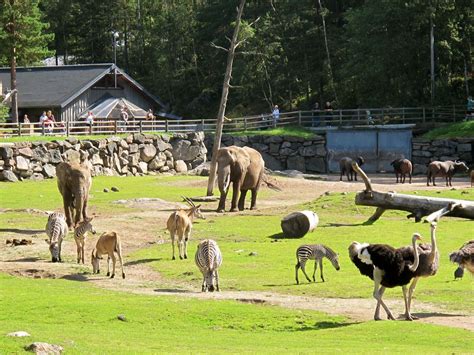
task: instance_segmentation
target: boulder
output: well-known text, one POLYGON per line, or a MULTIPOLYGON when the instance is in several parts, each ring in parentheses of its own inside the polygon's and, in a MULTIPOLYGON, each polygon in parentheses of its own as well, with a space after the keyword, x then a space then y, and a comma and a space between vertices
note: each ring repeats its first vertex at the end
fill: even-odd
POLYGON ((56 170, 55 166, 54 166, 50 164, 45 164, 43 167, 43 174, 48 178, 52 178, 56 176, 56 170))
POLYGON ((138 146, 138 144, 134 143, 133 143, 129 145, 129 153, 137 153, 139 149, 138 146))
POLYGON ((0 181, 13 182, 17 182, 18 180, 17 176, 10 170, 5 170, 0 173, 0 181))
POLYGON ((44 178, 43 174, 36 172, 35 172, 31 175, 30 179, 32 180, 39 181, 44 180, 44 178))
POLYGON ((20 148, 18 151, 20 154, 28 158, 29 158, 33 157, 33 153, 34 154, 31 148, 27 147, 23 147, 25 148, 20 148))
POLYGON ((304 157, 311 157, 316 155, 317 153, 317 148, 314 146, 304 146, 299 149, 299 151, 300 155, 304 157))
POLYGON ((9 159, 13 157, 13 149, 9 147, 5 147, 3 146, 1 147, 0 148, 0 156, 1 156, 3 160, 5 160, 9 159))
POLYGON ((326 162, 324 158, 320 157, 313 157, 311 158, 306 160, 306 170, 308 171, 322 173, 326 172, 326 162))
POLYGON ((413 167, 413 175, 426 175, 427 173, 427 166, 424 164, 414 164, 413 167))
POLYGON ((93 157, 92 158, 91 161, 93 165, 103 165, 103 161, 99 154, 95 154, 91 156, 93 157))
POLYGON ((173 148, 171 144, 167 142, 166 142, 160 138, 159 137, 156 141, 155 145, 158 150, 158 151, 162 152, 166 150, 172 149, 173 148))
POLYGON ((153 159, 156 156, 157 150, 152 144, 145 144, 143 148, 142 148, 140 152, 140 156, 141 160, 147 163, 153 159))
POLYGON ((117 149, 117 144, 115 142, 111 142, 107 144, 106 147, 109 154, 110 155, 112 156, 113 154, 117 149))
POLYGON ((145 143, 145 139, 146 139, 145 135, 144 135, 140 133, 136 133, 134 134, 133 135, 133 142, 136 143, 141 144, 145 143))
POLYGON ((47 343, 43 342, 35 342, 25 347, 25 350, 33 352, 36 354, 40 355, 44 355, 61 354, 64 349, 61 346, 47 343))
POLYGON ((164 166, 166 164, 166 160, 162 160, 158 158, 158 156, 153 159, 153 160, 149 162, 148 166, 148 170, 153 171, 157 170, 164 166))
POLYGON ((19 171, 27 171, 29 168, 29 160, 20 155, 15 158, 16 162, 16 169, 19 171))
POLYGON ((182 160, 176 160, 174 163, 174 169, 175 169, 177 173, 183 173, 188 171, 186 163, 182 160))
POLYGON ((289 157, 287 160, 287 169, 292 170, 296 170, 304 172, 306 171, 305 162, 305 161, 304 157, 300 156, 292 156, 294 157, 289 157))
POLYGON ((148 166, 146 162, 141 161, 141 162, 138 163, 138 167, 137 168, 138 172, 145 174, 147 174, 148 170, 148 166))
POLYGON ((191 161, 193 160, 202 153, 201 147, 196 145, 191 145, 191 142, 187 140, 173 140, 172 144, 173 150, 172 154, 174 159, 177 160, 191 161))
POLYGON ((12 337, 27 337, 31 336, 30 334, 25 331, 15 331, 17 332, 8 333, 7 336, 12 337))
POLYGON ((265 167, 272 170, 281 170, 283 169, 283 165, 281 161, 280 161, 274 157, 267 153, 263 152, 264 153, 261 153, 263 160, 264 158, 265 163, 265 167))

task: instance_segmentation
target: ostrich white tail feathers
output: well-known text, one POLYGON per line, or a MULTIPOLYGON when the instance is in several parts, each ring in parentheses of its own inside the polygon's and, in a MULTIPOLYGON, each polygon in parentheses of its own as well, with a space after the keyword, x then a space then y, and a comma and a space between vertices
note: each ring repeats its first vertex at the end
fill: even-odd
POLYGON ((366 264, 371 265, 373 264, 371 257, 367 249, 364 246, 364 248, 360 250, 358 256, 361 261, 366 264))
POLYGON ((371 265, 373 264, 369 253, 366 248, 370 244, 366 243, 353 242, 350 247, 350 253, 357 256, 362 262, 366 264, 371 265))

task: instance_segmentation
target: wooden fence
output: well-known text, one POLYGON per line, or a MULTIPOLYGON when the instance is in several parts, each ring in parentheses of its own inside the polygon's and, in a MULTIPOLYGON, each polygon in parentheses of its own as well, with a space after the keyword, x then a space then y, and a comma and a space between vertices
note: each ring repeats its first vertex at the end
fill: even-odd
MULTIPOLYGON (((371 108, 361 109, 347 109, 328 111, 319 110, 286 112, 280 113, 279 117, 275 117, 270 114, 265 114, 227 119, 224 124, 224 132, 231 132, 257 130, 287 126, 299 126, 319 130, 325 130, 343 126, 362 126, 396 124, 445 123, 463 121, 466 117, 465 106, 441 106, 439 107, 371 108)), ((118 120, 97 120, 93 126, 88 126, 85 121, 72 121, 56 123, 50 126, 44 126, 39 123, 6 123, 0 124, 0 137, 5 136, 76 135, 113 134, 145 132, 191 132, 195 131, 214 132, 216 128, 215 120, 209 119, 201 119, 199 120, 178 120, 130 121, 126 124, 118 120)))

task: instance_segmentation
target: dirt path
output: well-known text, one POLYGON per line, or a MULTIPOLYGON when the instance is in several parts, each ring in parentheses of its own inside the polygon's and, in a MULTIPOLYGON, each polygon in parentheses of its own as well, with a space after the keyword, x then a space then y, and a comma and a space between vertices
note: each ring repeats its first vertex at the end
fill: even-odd
MULTIPOLYGON (((172 287, 166 288, 160 274, 143 263, 130 261, 126 270, 128 278, 111 280, 100 275, 91 275, 88 262, 90 250, 86 252, 87 266, 78 266, 75 262, 75 243, 69 238, 65 243, 63 249, 65 263, 55 264, 46 261, 49 257, 46 245, 43 241, 45 235, 43 231, 23 230, 0 230, 0 271, 20 276, 39 278, 60 278, 82 282, 89 282, 100 288, 127 292, 159 296, 187 297, 218 300, 225 299, 251 303, 276 305, 287 308, 316 310, 333 315, 343 315, 356 322, 372 320, 375 303, 373 299, 358 299, 322 298, 281 294, 273 292, 249 291, 225 291, 218 293, 201 293, 198 288, 193 288, 188 284, 173 283, 172 287), (35 244, 29 246, 11 247, 5 244, 6 238, 32 238, 35 244)), ((96 229, 101 231, 108 230, 121 230, 123 249, 128 254, 157 242, 163 242, 169 238, 164 232, 165 221, 177 204, 155 199, 122 202, 130 207, 137 207, 126 214, 108 214, 100 210, 96 219, 96 229), (141 228, 136 228, 137 222, 141 228)), ((340 182, 338 176, 322 176, 328 181, 277 178, 283 192, 259 199, 259 211, 246 211, 238 214, 250 214, 275 213, 290 206, 314 200, 328 191, 335 193, 360 191, 364 185, 360 182, 350 183, 340 182)), ((436 305, 414 301, 413 308, 422 322, 467 329, 474 332, 474 315, 450 311, 436 305)), ((371 176, 374 189, 381 191, 407 191, 428 189, 425 177, 414 177, 414 184, 394 185, 392 176, 382 175, 371 176)), ((403 299, 386 301, 394 314, 403 314, 403 299)), ((474 193, 465 182, 457 180, 453 183, 455 188, 467 191, 466 198, 473 199, 474 193)), ((181 185, 200 186, 205 191, 206 181, 183 181, 181 185)), ((216 203, 205 204, 207 216, 219 216, 213 211, 216 203)), ((88 249, 95 244, 96 236, 88 244, 88 249)), ((42 214, 42 211, 32 210, 26 213, 42 214)), ((439 190, 448 188, 439 186, 439 190)), ((1 213, 8 213, 5 209, 1 213)))

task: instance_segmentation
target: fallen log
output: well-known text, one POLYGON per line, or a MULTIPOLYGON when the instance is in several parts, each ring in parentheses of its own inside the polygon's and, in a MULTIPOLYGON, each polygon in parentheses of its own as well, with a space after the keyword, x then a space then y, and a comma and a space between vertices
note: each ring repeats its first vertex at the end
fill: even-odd
POLYGON ((424 196, 416 196, 401 194, 390 192, 386 193, 373 190, 370 180, 357 163, 353 162, 353 169, 363 178, 366 189, 356 194, 355 201, 356 205, 360 205, 377 207, 376 212, 369 219, 366 223, 372 223, 379 219, 385 210, 401 210, 411 212, 406 218, 415 217, 415 222, 419 222, 425 216, 429 216, 427 219, 428 222, 434 221, 445 215, 447 216, 465 218, 474 220, 474 201, 461 200, 445 198, 439 198, 424 196))

